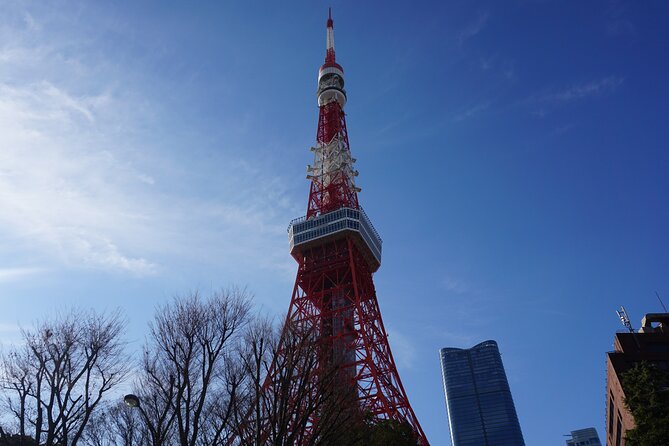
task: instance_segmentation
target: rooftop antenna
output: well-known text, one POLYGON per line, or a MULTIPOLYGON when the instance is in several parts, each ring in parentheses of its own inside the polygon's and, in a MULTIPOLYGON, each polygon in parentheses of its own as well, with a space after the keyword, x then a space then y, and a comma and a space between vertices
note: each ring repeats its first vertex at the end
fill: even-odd
POLYGON ((621 306, 620 310, 616 310, 616 312, 622 324, 627 328, 630 333, 634 333, 635 331, 632 325, 624 307, 625 306, 621 306))
POLYGON ((655 292, 656 296, 659 301, 661 305, 664 310, 665 313, 669 313, 669 312, 661 299, 659 294, 656 290, 655 292))

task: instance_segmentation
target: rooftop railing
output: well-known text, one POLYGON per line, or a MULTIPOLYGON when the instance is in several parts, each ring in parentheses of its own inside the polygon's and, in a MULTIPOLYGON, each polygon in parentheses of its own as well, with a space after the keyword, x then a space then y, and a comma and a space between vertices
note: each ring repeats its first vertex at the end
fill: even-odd
POLYGON ((359 233, 364 241, 379 264, 381 260, 382 242, 381 238, 366 214, 363 209, 356 209, 345 207, 309 219, 302 217, 295 219, 289 224, 288 231, 291 252, 297 246, 309 243, 321 238, 328 237, 340 232, 351 230, 359 233))

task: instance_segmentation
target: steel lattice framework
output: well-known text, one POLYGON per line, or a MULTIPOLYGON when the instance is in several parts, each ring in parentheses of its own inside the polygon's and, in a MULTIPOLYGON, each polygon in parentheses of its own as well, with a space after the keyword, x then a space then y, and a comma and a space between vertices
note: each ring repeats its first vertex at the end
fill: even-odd
MULTIPOLYGON (((306 216, 291 222, 289 229, 291 253, 299 265, 287 318, 292 325, 303 327, 305 332, 316 333, 321 343, 329 347, 322 350, 324 356, 335 354, 341 359, 342 371, 356 391, 361 409, 379 419, 390 419, 410 423, 423 446, 429 444, 406 396, 389 346, 376 295, 372 274, 380 267, 381 239, 359 205, 357 194, 360 190, 355 184, 355 178, 359 173, 352 168, 355 161, 351 156, 344 112, 346 97, 343 68, 335 61, 333 22, 330 14, 327 23, 327 45, 325 62, 319 70, 318 83, 318 103, 320 108, 316 144, 311 150, 314 154, 314 164, 307 167, 307 177, 311 182, 306 216)), ((320 358, 324 363, 329 358, 320 358)))

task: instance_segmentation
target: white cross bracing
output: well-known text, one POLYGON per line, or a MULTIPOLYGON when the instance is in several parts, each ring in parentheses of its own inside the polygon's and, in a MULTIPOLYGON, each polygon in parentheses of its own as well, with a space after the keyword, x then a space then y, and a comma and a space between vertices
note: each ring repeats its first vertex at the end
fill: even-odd
POLYGON ((320 144, 311 148, 315 155, 313 166, 307 165, 307 179, 316 179, 321 183, 324 188, 337 179, 341 174, 346 180, 352 191, 361 192, 360 188, 356 187, 354 178, 358 175, 358 171, 354 170, 353 165, 356 160, 351 155, 344 142, 338 135, 334 137, 330 143, 323 145, 320 144))

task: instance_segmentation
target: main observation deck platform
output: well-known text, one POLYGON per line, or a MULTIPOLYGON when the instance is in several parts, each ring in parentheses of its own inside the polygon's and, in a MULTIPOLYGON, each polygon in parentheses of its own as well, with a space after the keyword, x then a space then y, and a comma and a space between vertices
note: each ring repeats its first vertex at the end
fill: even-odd
POLYGON ((342 238, 350 234, 354 241, 368 262, 371 271, 375 272, 380 267, 382 246, 382 240, 362 208, 358 209, 344 207, 325 214, 308 219, 304 217, 298 218, 290 222, 288 230, 291 254, 295 257, 305 249, 342 238))

